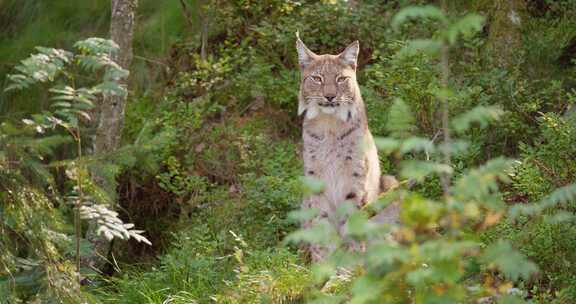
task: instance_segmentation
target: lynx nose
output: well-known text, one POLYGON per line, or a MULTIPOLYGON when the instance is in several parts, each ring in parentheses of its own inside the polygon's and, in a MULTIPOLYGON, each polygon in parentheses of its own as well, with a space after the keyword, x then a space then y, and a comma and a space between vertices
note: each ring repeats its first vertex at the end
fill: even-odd
POLYGON ((330 95, 324 97, 329 101, 327 102, 332 102, 335 97, 336 96, 330 95))

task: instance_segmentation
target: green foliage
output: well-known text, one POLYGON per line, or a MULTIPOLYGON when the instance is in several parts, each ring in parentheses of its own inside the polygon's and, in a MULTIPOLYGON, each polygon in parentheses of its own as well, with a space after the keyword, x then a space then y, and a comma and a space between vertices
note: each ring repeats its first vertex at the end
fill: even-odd
POLYGON ((397 99, 391 106, 387 123, 387 128, 393 137, 400 138, 406 137, 407 135, 411 133, 412 126, 414 122, 414 118, 410 112, 408 107, 401 99, 397 99))
POLYGON ((99 225, 96 231, 97 235, 102 235, 109 241, 116 239, 127 240, 131 238, 139 242, 143 242, 149 245, 152 245, 149 240, 145 238, 142 234, 145 231, 132 229, 135 224, 124 224, 121 219, 118 218, 118 213, 110 210, 103 205, 86 206, 85 205, 80 207, 80 217, 85 220, 95 221, 99 225))
MULTIPOLYGON (((177 194, 176 201, 186 206, 181 208, 186 210, 180 219, 180 229, 172 243, 173 247, 161 259, 160 265, 151 271, 143 273, 136 269, 123 272, 120 277, 110 282, 115 291, 104 288, 100 297, 104 302, 121 303, 145 302, 160 303, 169 300, 178 303, 206 303, 213 299, 233 303, 248 303, 258 299, 269 297, 274 300, 299 298, 309 281, 309 272, 290 249, 276 247, 287 233, 294 228, 285 215, 299 204, 299 182, 297 178, 301 167, 294 153, 295 147, 291 142, 277 142, 272 146, 265 120, 254 119, 237 128, 229 128, 225 125, 215 125, 213 130, 197 130, 206 145, 194 155, 180 158, 168 157, 165 168, 157 176, 159 183, 169 191, 177 194), (229 141, 224 147, 231 149, 229 157, 238 165, 230 168, 224 166, 218 168, 235 171, 215 172, 215 176, 235 174, 234 184, 210 183, 191 168, 205 166, 205 162, 223 152, 211 145, 213 140, 215 144, 229 141)), ((188 121, 179 121, 177 125, 186 125, 188 121)))
POLYGON ((458 117, 453 120, 453 125, 454 129, 458 132, 462 132, 468 130, 473 123, 478 123, 481 127, 485 127, 490 122, 497 121, 504 113, 499 107, 495 106, 488 107, 478 106, 467 112, 462 114, 458 117))
MULTIPOLYGON (((500 242, 486 246, 470 238, 465 231, 478 231, 497 223, 502 214, 502 209, 506 208, 499 190, 501 184, 510 182, 509 175, 513 162, 504 158, 495 158, 476 168, 467 168, 449 183, 443 197, 439 199, 429 198, 409 190, 404 186, 387 195, 380 204, 386 205, 386 200, 396 200, 401 205, 400 224, 383 225, 371 221, 364 210, 342 212, 350 214, 345 232, 336 232, 330 223, 320 224, 309 230, 298 231, 289 238, 293 241, 330 245, 338 248, 314 272, 322 280, 335 277, 339 269, 346 268, 355 272, 351 279, 351 290, 345 293, 351 303, 404 303, 408 302, 425 303, 440 303, 474 301, 487 296, 497 296, 509 284, 501 282, 496 290, 488 287, 487 283, 494 279, 488 270, 493 268, 513 282, 528 279, 539 269, 508 243, 500 242), (363 242, 366 247, 365 251, 351 253, 347 248, 351 239, 363 242), (484 275, 486 281, 471 288, 466 277, 484 275), (469 272, 478 262, 484 266, 483 272, 469 272)), ((398 158, 408 158, 400 163, 400 177, 420 181, 430 175, 451 176, 454 167, 439 160, 444 155, 458 155, 463 149, 448 142, 438 144, 423 138, 409 137, 415 120, 407 104, 398 99, 390 107, 388 118, 388 130, 391 138, 379 140, 378 146, 398 158), (426 160, 419 160, 421 151, 426 153, 426 160)), ((455 127, 464 132, 472 122, 488 123, 501 115, 500 109, 476 108, 455 120, 455 127)), ((399 23, 410 17, 422 17, 447 18, 437 10, 429 8, 412 8, 400 12, 396 17, 399 23)), ((433 41, 443 48, 455 42, 441 36, 433 41)), ((452 94, 447 87, 440 98, 449 98, 452 94)), ((470 20, 469 16, 454 23, 460 25, 470 20)), ((332 299, 337 303, 340 294, 336 294, 332 299)), ((332 295, 322 289, 325 297, 332 295)))
POLYGON ((35 299, 41 300, 57 299, 68 302, 73 302, 81 296, 78 292, 75 277, 75 270, 70 260, 74 246, 69 227, 63 213, 54 203, 54 199, 60 198, 53 190, 54 178, 42 161, 44 157, 49 157, 54 147, 66 142, 63 138, 56 136, 39 139, 35 138, 33 128, 16 129, 4 122, 0 136, 0 180, 2 181, 0 189, 0 259, 0 291, 10 299, 35 299))
POLYGON ((181 171, 181 167, 178 161, 175 157, 170 157, 166 160, 167 172, 160 173, 157 177, 160 187, 179 196, 185 195, 189 192, 196 191, 199 193, 205 192, 207 187, 207 182, 204 177, 188 175, 181 171))
MULTIPOLYGON (((389 159, 383 159, 385 167, 404 158, 398 168, 402 177, 420 181, 411 192, 405 188, 380 201, 381 206, 395 199, 402 199, 404 227, 391 227, 400 240, 396 243, 376 242, 360 257, 339 252, 325 264, 314 265, 312 275, 322 277, 333 275, 322 291, 310 286, 311 294, 303 292, 307 302, 337 301, 379 302, 385 295, 390 303, 412 296, 411 300, 446 302, 448 298, 465 301, 506 293, 514 281, 524 294, 531 288, 535 266, 521 255, 535 258, 517 242, 479 241, 477 234, 496 224, 507 212, 508 193, 498 191, 512 177, 512 187, 517 187, 518 169, 509 158, 491 158, 502 154, 516 156, 522 140, 528 148, 542 131, 530 127, 538 111, 563 108, 567 94, 560 83, 528 80, 519 74, 491 68, 490 61, 477 51, 483 45, 483 37, 477 34, 485 19, 472 13, 455 19, 446 14, 439 17, 425 6, 405 12, 401 33, 389 29, 390 9, 387 5, 363 3, 352 14, 344 3, 303 3, 304 10, 297 3, 274 3, 265 9, 258 4, 224 6, 211 16, 219 24, 213 31, 221 43, 210 49, 208 60, 204 63, 194 54, 189 57, 192 68, 180 73, 172 94, 158 106, 163 127, 177 131, 176 142, 164 157, 165 168, 160 179, 172 193, 181 193, 178 189, 198 190, 198 198, 190 212, 190 223, 206 222, 210 238, 239 262, 240 252, 258 252, 267 246, 274 246, 286 232, 295 228, 283 216, 298 203, 298 160, 281 161, 293 157, 293 145, 276 151, 270 147, 278 133, 296 134, 293 122, 285 117, 294 114, 293 100, 297 89, 293 35, 299 29, 308 45, 317 53, 337 53, 343 42, 362 36, 362 61, 359 76, 373 134, 392 136, 376 142, 389 159), (440 89, 435 57, 445 43, 453 48, 451 67, 457 74, 451 90, 440 89), (449 144, 440 143, 438 98, 449 99, 453 130, 461 137, 449 144), (455 174, 450 201, 442 197, 437 175, 455 174), (231 237, 227 230, 231 230, 259 249, 248 250, 231 237), (407 41, 403 32, 435 37, 429 40, 407 41), (442 163, 440 158, 446 149, 453 153, 452 167, 442 163), (422 14, 435 20, 418 24, 407 21, 422 14), (347 275, 333 271, 342 266, 355 270, 347 275), (205 175, 212 183, 187 183, 205 175), (268 118, 265 129, 256 121, 263 115, 268 118), (177 163, 178 170, 171 169, 171 163, 177 163), (290 171, 289 177, 281 174, 285 169, 290 171), (249 119, 248 126, 238 123, 249 119)), ((144 293, 154 301, 202 301, 225 280, 230 283, 223 293, 217 293, 221 301, 243 302, 264 301, 262 291, 275 286, 275 279, 238 268, 235 276, 231 265, 223 270, 210 262, 215 271, 206 270, 205 277, 214 278, 216 287, 199 283, 176 288, 165 294, 163 287, 177 283, 162 281, 178 271, 174 267, 151 272, 146 280, 154 287, 128 285, 131 275, 116 284, 123 286, 116 296, 144 293)), ((390 227, 375 227, 362 212, 351 215, 349 226, 353 238, 370 240, 388 232, 390 227)), ((344 243, 327 226, 314 231, 293 233, 292 239, 344 243)), ((322 186, 304 179, 305 191, 316 191, 322 186)), ((520 301, 515 296, 502 296, 500 301, 520 301)), ((193 259, 203 259, 214 255, 199 253, 193 259)), ((311 215, 294 213, 298 219, 311 215)), ((545 271, 542 263, 537 263, 541 271, 545 271)), ((200 238, 195 232, 190 239, 200 238)), ((286 289, 280 294, 292 294, 286 289)))
MULTIPOLYGON (((520 64, 508 70, 497 66, 486 46, 492 11, 485 18, 467 11, 485 2, 447 1, 448 13, 423 1, 230 1, 210 2, 141 0, 139 10, 123 147, 115 154, 95 156, 77 155, 78 138, 88 148, 93 102, 104 94, 126 94, 114 81, 128 75, 107 58, 114 43, 94 38, 75 45, 75 52, 38 47, 37 54, 22 62, 7 82, 13 89, 26 88, 26 94, 0 94, 3 113, 0 129, 0 292, 10 302, 87 301, 89 296, 78 293, 74 265, 75 247, 71 225, 75 202, 90 208, 83 209, 112 226, 107 233, 131 233, 117 219, 129 218, 154 241, 154 252, 132 243, 123 246, 114 269, 119 272, 84 290, 98 297, 88 301, 112 303, 347 303, 436 303, 489 301, 520 304, 527 298, 543 303, 570 303, 576 296, 574 224, 574 122, 567 111, 574 102, 573 71, 569 56, 574 36, 574 1, 528 1, 528 15, 522 17, 522 49, 515 50, 520 64), (298 29, 309 47, 317 53, 338 53, 346 44, 359 38, 361 47, 358 75, 373 135, 388 136, 377 140, 384 172, 401 176, 403 185, 357 213, 344 205, 339 211, 348 217, 348 234, 342 238, 327 222, 311 231, 297 230, 297 221, 312 215, 299 212, 287 215, 300 204, 300 195, 321 190, 320 181, 299 178, 302 169, 297 155, 299 138, 295 102, 299 82, 293 36, 298 29), (308 266, 292 247, 282 242, 289 239, 344 246, 324 263, 308 266), (401 226, 381 226, 367 219, 392 201, 402 201, 401 226), (443 144, 439 99, 448 100, 453 140, 443 144), (451 77, 446 87, 439 79, 438 55, 449 47, 451 77), (120 190, 118 198, 97 186, 87 172, 103 177, 120 190), (208 21, 207 59, 200 59, 200 18, 208 21), (97 204, 120 200, 120 215, 112 214, 97 204), (350 240, 366 243, 366 252, 348 252, 350 240), (441 186, 440 178, 451 176, 447 195, 441 186), (451 164, 444 163, 444 152, 451 152, 451 164), (183 13, 182 2, 187 5, 191 19, 183 13), (78 183, 83 187, 83 200, 78 198, 78 183), (400 10, 406 4, 425 4, 400 10)), ((0 4, 0 57, 7 67, 38 45, 55 45, 66 50, 85 32, 105 34, 108 29, 109 1, 96 4, 8 0, 0 4)), ((81 253, 91 249, 81 240, 81 253)))
POLYGON ((7 75, 11 85, 7 86, 6 91, 27 89, 32 84, 40 83, 55 82, 59 77, 63 77, 65 82, 74 83, 73 68, 80 67, 92 73, 103 71, 102 79, 93 86, 76 88, 68 85, 57 85, 47 90, 53 94, 52 100, 58 101, 50 105, 54 108, 54 114, 50 113, 33 116, 37 121, 27 120, 25 122, 36 126, 36 129, 40 132, 47 128, 62 127, 78 140, 80 136, 79 130, 80 126, 79 120, 90 121, 91 117, 87 111, 92 110, 97 96, 114 95, 126 95, 126 89, 118 84, 118 81, 127 77, 129 73, 111 60, 110 54, 119 48, 114 42, 98 38, 91 38, 74 44, 80 53, 74 54, 63 50, 44 48, 38 48, 39 54, 35 54, 24 60, 15 68, 20 74, 7 75))
POLYGON ((77 302, 84 298, 79 287, 81 254, 89 253, 84 243, 80 219, 90 220, 98 226, 97 233, 102 234, 108 239, 133 239, 150 244, 140 230, 133 230, 134 224, 125 224, 118 218, 118 214, 99 204, 110 202, 110 197, 89 176, 87 168, 101 164, 99 157, 107 158, 108 164, 102 165, 112 171, 111 180, 118 172, 123 159, 120 155, 87 157, 83 153, 84 126, 91 121, 91 111, 97 98, 110 94, 126 94, 126 89, 117 83, 129 74, 108 57, 118 48, 113 42, 97 38, 91 38, 75 44, 78 50, 76 54, 56 49, 38 48, 39 53, 24 60, 15 69, 21 73, 8 76, 10 83, 6 90, 22 90, 38 83, 57 84, 47 91, 53 95, 52 111, 46 111, 23 120, 23 130, 19 131, 9 124, 3 123, 0 135, 0 165, 3 169, 0 175, 0 179, 6 181, 1 190, 0 203, 3 217, 1 222, 3 243, 7 242, 11 246, 2 246, 3 267, 0 277, 4 289, 10 289, 14 299, 28 300, 77 302), (53 154, 54 149, 69 142, 70 138, 73 143, 73 159, 60 159, 53 154), (75 77, 83 75, 82 72, 100 74, 102 78, 84 87, 76 87, 75 77), (68 183, 60 188, 55 181, 56 172, 51 168, 64 169, 68 183), (25 267, 19 266, 19 260, 29 265, 25 267), (76 258, 75 270, 70 258, 76 258), (29 164, 20 166, 20 161, 29 164), (69 224, 74 224, 73 232, 69 224))
POLYGON ((511 280, 515 281, 521 278, 525 279, 529 279, 530 275, 536 272, 538 269, 535 264, 529 261, 521 254, 514 250, 510 243, 503 241, 499 241, 488 248, 482 258, 483 262, 489 265, 493 265, 499 269, 501 269, 504 275, 511 280))
POLYGON ((574 125, 570 119, 565 119, 551 113, 543 115, 539 120, 542 137, 537 140, 537 145, 522 145, 522 160, 515 166, 512 177, 514 193, 509 194, 535 202, 515 205, 509 211, 509 220, 496 226, 493 230, 485 233, 484 237, 490 239, 494 238, 493 233, 520 246, 523 253, 536 263, 542 271, 542 275, 537 278, 532 286, 533 292, 541 295, 543 301, 551 301, 556 297, 560 301, 574 296, 574 270, 572 266, 576 258, 573 254, 576 245, 571 238, 564 237, 575 233, 574 217, 576 197, 575 186, 572 182, 575 171, 571 160, 575 151, 572 143, 574 136, 574 125))
POLYGON ((235 282, 226 284, 228 285, 225 291, 214 297, 215 300, 230 303, 296 303, 301 302, 304 298, 305 290, 311 282, 310 273, 308 269, 298 264, 299 261, 295 255, 284 249, 275 249, 271 252, 267 251, 252 251, 242 239, 235 235, 236 241, 240 244, 235 248, 234 255, 237 264, 234 271, 236 273, 235 282))
POLYGON ((442 10, 436 6, 430 5, 425 6, 412 6, 405 8, 396 14, 393 20, 391 25, 396 28, 397 28, 405 22, 410 19, 422 19, 426 18, 435 19, 440 21, 445 22, 447 18, 442 10))
POLYGON ((103 303, 133 303, 137 302, 162 303, 169 301, 176 303, 209 303, 213 301, 229 303, 252 303, 262 301, 270 301, 274 303, 288 303, 292 300, 300 298, 310 279, 309 272, 305 267, 298 264, 297 256, 285 249, 256 249, 240 239, 238 235, 231 231, 228 235, 232 236, 232 242, 236 246, 230 251, 223 251, 222 244, 211 237, 206 226, 199 226, 179 235, 175 241, 175 248, 163 256, 158 267, 146 273, 126 271, 123 276, 113 280, 115 287, 121 290, 121 293, 111 293, 106 289, 100 290, 103 303))

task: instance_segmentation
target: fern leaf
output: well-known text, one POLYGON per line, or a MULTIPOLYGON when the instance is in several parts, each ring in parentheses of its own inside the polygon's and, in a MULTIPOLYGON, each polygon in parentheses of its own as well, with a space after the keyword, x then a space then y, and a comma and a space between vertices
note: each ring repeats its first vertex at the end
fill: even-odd
POLYGON ((422 6, 410 6, 399 11, 394 17, 392 21, 392 27, 396 28, 400 27, 404 23, 410 19, 422 19, 426 18, 429 19, 433 19, 441 21, 446 21, 446 17, 442 10, 435 6, 431 5, 426 5, 422 6))
POLYGON ((500 269, 505 276, 513 281, 517 281, 519 279, 529 279, 530 276, 538 271, 537 265, 530 261, 523 255, 512 247, 510 243, 506 241, 501 240, 487 248, 487 249, 481 259, 490 266, 500 269))
POLYGON ((459 178, 455 184, 454 191, 457 195, 457 197, 463 201, 470 199, 481 201, 489 196, 498 189, 498 181, 506 182, 509 181, 509 172, 513 164, 513 160, 500 157, 488 161, 483 166, 473 169, 459 178))
POLYGON ((386 125, 386 129, 391 133, 392 137, 397 138, 405 138, 409 136, 414 127, 415 120, 407 104, 401 99, 397 97, 394 101, 390 108, 388 116, 388 120, 386 125))
POLYGON ((496 106, 478 106, 460 115, 454 119, 452 125, 456 132, 463 132, 469 129, 473 123, 478 123, 482 127, 487 126, 491 122, 496 121, 505 113, 500 107, 496 106))

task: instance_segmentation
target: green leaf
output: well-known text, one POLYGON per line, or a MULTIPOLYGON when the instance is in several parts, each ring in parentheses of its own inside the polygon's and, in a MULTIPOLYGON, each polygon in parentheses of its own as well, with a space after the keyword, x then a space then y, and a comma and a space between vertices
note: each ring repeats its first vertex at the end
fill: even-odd
POLYGON ((377 230, 377 225, 369 220, 367 214, 361 211, 358 211, 351 214, 346 224, 347 230, 350 235, 358 237, 364 236, 372 232, 377 230))
POLYGON ((87 112, 79 110, 74 110, 72 111, 78 115, 78 116, 83 118, 88 121, 91 121, 91 117, 87 112))
POLYGON ((458 132, 463 132, 469 129, 473 123, 478 123, 482 128, 486 126, 491 122, 496 121, 505 113, 499 106, 478 106, 460 115, 453 119, 452 124, 453 128, 458 132))
POLYGON ((452 89, 448 88, 443 88, 435 86, 429 89, 429 92, 434 95, 434 96, 440 100, 452 100, 457 97, 456 96, 456 95, 452 89))
POLYGON ((442 47, 442 43, 440 41, 429 39, 414 39, 408 41, 406 45, 398 52, 398 56, 402 57, 407 56, 413 56, 419 53, 423 53, 427 55, 432 57, 438 55, 442 47))
POLYGON ((404 138, 408 137, 414 128, 415 120, 407 104, 400 98, 396 98, 390 108, 386 125, 386 129, 391 133, 392 137, 397 138, 404 138))
POLYGON ((447 149, 449 153, 453 155, 457 155, 462 153, 466 151, 469 148, 470 144, 468 141, 454 139, 448 143, 444 142, 441 142, 438 146, 438 150, 443 153, 445 153, 447 149))
POLYGON ((382 242, 380 243, 376 243, 369 245, 366 251, 366 258, 368 265, 370 265, 369 269, 375 269, 382 266, 389 267, 395 264, 399 264, 408 261, 410 258, 410 254, 408 249, 393 243, 387 242, 382 242))
POLYGON ((400 149, 400 153, 404 154, 411 152, 420 152, 433 153, 435 149, 434 143, 430 140, 425 138, 415 137, 411 137, 402 142, 400 149))
POLYGON ((423 267, 425 266, 419 266, 422 267, 412 271, 411 271, 406 274, 406 281, 410 284, 417 287, 421 287, 421 286, 430 284, 431 282, 431 278, 433 275, 433 268, 432 270, 429 266, 425 268, 423 267))
POLYGON ((328 221, 324 220, 320 220, 314 224, 311 228, 305 229, 300 229, 290 234, 286 237, 285 242, 294 243, 306 242, 307 243, 324 245, 337 246, 341 242, 337 232, 334 228, 328 221))
MULTIPOLYGON (((576 201, 576 183, 575 183, 554 190, 553 192, 539 202, 530 204, 522 205, 518 204, 512 207, 509 212, 509 216, 514 219, 522 215, 526 215, 528 216, 541 214, 544 210, 551 209, 555 208, 560 205, 564 205, 569 202, 576 201)), ((548 218, 551 220, 571 220, 565 216, 567 215, 562 215, 558 218, 548 218)))
POLYGON ((80 55, 76 57, 79 66, 89 71, 96 71, 112 63, 111 59, 106 55, 102 56, 94 56, 80 55))
POLYGON ((401 165, 400 176, 407 179, 413 179, 421 181, 426 177, 434 173, 439 174, 451 174, 453 170, 450 166, 444 164, 432 162, 411 160, 412 161, 404 161, 401 165))
POLYGON ((435 225, 442 211, 442 206, 438 203, 434 201, 426 199, 416 194, 412 194, 403 199, 400 216, 403 223, 413 226, 423 226, 431 228, 432 225, 435 225))
POLYGON ((497 267, 504 275, 504 276, 513 281, 517 281, 519 279, 529 279, 530 276, 538 271, 538 269, 536 265, 519 252, 513 248, 509 242, 500 239, 498 242, 487 248, 481 259, 485 263, 497 267))
POLYGON ((558 188, 540 202, 541 206, 542 204, 544 208, 551 208, 571 202, 576 201, 576 183, 572 184, 558 188))
POLYGON ((64 95, 74 95, 76 91, 75 89, 69 86, 65 86, 63 87, 58 87, 50 88, 49 91, 50 92, 59 94, 64 95))
POLYGON ((544 218, 544 222, 548 223, 549 224, 558 224, 568 222, 572 222, 576 220, 576 216, 574 213, 566 211, 559 211, 552 215, 545 215, 544 218))
POLYGON ((523 304, 528 303, 525 301, 521 298, 517 296, 510 295, 506 295, 500 298, 499 298, 497 303, 500 304, 523 304))
POLYGON ((388 138, 376 137, 374 140, 377 148, 379 150, 385 154, 390 154, 392 153, 399 148, 400 144, 401 143, 397 140, 392 138, 388 138))
POLYGON ((325 183, 321 180, 313 177, 304 176, 300 178, 300 179, 303 191, 305 195, 315 194, 319 193, 323 191, 325 187, 325 183))
POLYGON ((456 182, 454 189, 455 197, 461 201, 466 201, 470 199, 481 201, 485 199, 498 190, 498 182, 508 182, 510 169, 512 168, 513 160, 501 157, 490 160, 480 167, 472 169, 467 173, 462 175, 456 182))
POLYGON ((313 219, 319 212, 319 209, 315 208, 300 208, 302 209, 291 211, 288 215, 288 219, 292 221, 297 222, 309 220, 313 219))
POLYGON ((352 287, 353 300, 348 303, 354 304, 371 303, 377 302, 381 295, 381 290, 383 286, 380 280, 375 279, 368 276, 363 276, 355 281, 352 287))
POLYGON ((101 83, 93 88, 95 90, 104 94, 113 95, 126 96, 127 92, 125 87, 121 86, 116 82, 111 81, 107 81, 101 83))
POLYGON ((446 17, 444 13, 437 6, 429 5, 423 6, 410 6, 399 11, 394 17, 391 24, 393 28, 397 28, 405 22, 410 19, 423 19, 425 18, 438 20, 442 22, 446 22, 446 17))
POLYGON ((93 37, 75 43, 74 46, 76 48, 81 52, 85 54, 107 54, 119 51, 119 46, 112 40, 94 37, 93 37))
POLYGON ((33 84, 54 81, 57 76, 62 72, 72 55, 65 51, 57 49, 38 47, 36 49, 41 53, 34 54, 20 62, 21 63, 14 68, 21 74, 8 75, 8 79, 11 83, 7 86, 6 91, 18 89, 23 89, 33 84))
POLYGON ((443 239, 437 240, 431 240, 423 244, 420 249, 421 251, 421 256, 425 256, 427 260, 434 262, 441 261, 447 261, 455 259, 469 252, 473 252, 474 250, 478 249, 480 244, 472 241, 451 241, 443 239))
POLYGON ((73 54, 67 51, 61 49, 49 48, 39 46, 34 49, 38 50, 41 53, 47 55, 55 60, 60 64, 64 63, 68 63, 73 58, 73 54))
POLYGON ((476 14, 469 14, 455 21, 454 23, 450 24, 445 33, 446 38, 450 44, 454 44, 456 42, 459 35, 470 36, 482 30, 485 19, 484 17, 476 14))
POLYGON ((50 105, 54 107, 65 108, 70 108, 71 106, 72 105, 68 102, 56 102, 50 105))

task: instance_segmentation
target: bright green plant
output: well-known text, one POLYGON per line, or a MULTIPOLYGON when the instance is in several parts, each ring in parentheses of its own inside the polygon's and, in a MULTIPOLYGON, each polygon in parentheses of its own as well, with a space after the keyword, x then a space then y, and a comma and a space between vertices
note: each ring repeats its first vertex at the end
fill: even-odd
MULTIPOLYGON (((39 269, 45 268, 48 290, 62 290, 58 298, 72 300, 79 295, 80 267, 83 246, 82 219, 97 223, 97 233, 105 236, 108 240, 132 238, 150 244, 140 230, 133 229, 134 224, 125 224, 118 218, 118 214, 99 203, 108 203, 111 198, 92 181, 88 170, 93 166, 106 166, 101 159, 84 156, 85 125, 91 121, 95 103, 101 96, 109 94, 126 94, 126 89, 118 85, 118 81, 129 74, 110 59, 110 54, 119 48, 112 41, 96 38, 91 38, 75 44, 77 54, 62 50, 38 47, 38 53, 24 60, 15 69, 20 73, 7 76, 11 83, 6 90, 22 90, 36 84, 55 84, 48 90, 53 97, 52 109, 23 120, 25 130, 35 130, 37 139, 29 139, 30 133, 15 133, 6 125, 0 150, 3 156, 0 160, 8 169, 2 177, 13 181, 4 185, 2 209, 5 216, 1 224, 8 232, 5 237, 12 243, 26 242, 28 238, 23 235, 21 239, 11 237, 29 229, 37 233, 53 235, 39 244, 32 243, 30 247, 24 246, 29 252, 21 261, 28 261, 39 269), (46 204, 50 199, 60 205, 63 211, 67 203, 73 207, 74 245, 75 271, 66 271, 56 280, 51 274, 52 267, 67 267, 60 260, 61 249, 57 247, 56 243, 66 243, 68 238, 61 227, 48 224, 54 215, 44 218, 41 213, 55 213, 52 203, 46 204), (74 159, 52 162, 51 167, 64 169, 67 177, 73 184, 62 197, 58 192, 51 172, 45 168, 44 155, 49 154, 56 144, 60 144, 67 133, 73 142, 74 159), (35 172, 40 173, 42 184, 36 184, 20 169, 11 169, 19 158, 35 165, 35 172), (29 215, 26 210, 33 210, 35 201, 44 202, 44 211, 29 215), (32 144, 37 144, 36 152, 28 155, 21 150, 32 144), (28 202, 20 195, 36 195, 37 199, 28 202), (86 82, 81 75, 100 75, 86 82), (14 184, 14 177, 23 180, 23 185, 14 184), (14 209, 14 203, 22 204, 19 211, 14 209), (14 149, 14 143, 21 146, 20 151, 14 149), (37 232, 45 227, 51 227, 45 232, 37 232), (64 130, 65 134, 59 134, 59 130, 64 130)), ((34 275, 43 278, 42 274, 22 272, 17 268, 5 267, 2 276, 6 284, 18 286, 18 281, 10 278, 16 276, 34 282, 34 275)), ((18 253, 11 250, 19 247, 3 247, 3 253, 8 258, 18 253)))
MULTIPOLYGON (((388 25, 399 6, 430 1, 226 1, 204 6, 210 22, 206 61, 199 60, 200 42, 196 25, 194 8, 190 19, 182 14, 181 3, 193 5, 195 1, 156 2, 143 0, 135 39, 135 56, 124 140, 138 143, 112 155, 76 157, 77 143, 61 126, 38 135, 34 117, 4 110, 0 138, 0 208, 1 228, 0 272, 15 274, 0 277, 0 292, 8 302, 66 300, 75 286, 75 244, 71 225, 74 209, 66 201, 80 201, 74 187, 81 178, 84 201, 107 202, 115 200, 91 181, 90 173, 118 180, 122 215, 146 229, 157 245, 150 251, 129 243, 117 258, 118 274, 108 280, 98 298, 111 303, 229 303, 273 302, 356 301, 385 285, 381 295, 407 296, 413 302, 444 302, 451 296, 463 303, 494 300, 504 302, 511 299, 488 296, 509 292, 541 303, 570 303, 575 293, 573 200, 569 185, 574 181, 573 133, 561 113, 575 100, 567 93, 573 86, 572 41, 574 37, 574 1, 527 1, 529 13, 522 20, 523 47, 517 53, 522 64, 509 70, 495 66, 485 45, 490 23, 479 34, 461 35, 453 45, 441 29, 456 21, 421 7, 405 14, 431 17, 399 24, 398 31, 388 25), (368 233, 362 227, 350 232, 357 241, 368 241, 368 255, 353 255, 361 266, 338 270, 321 289, 311 286, 312 277, 336 266, 355 265, 334 258, 331 265, 315 265, 313 273, 297 255, 294 247, 278 248, 278 242, 298 225, 286 219, 286 213, 300 204, 298 145, 300 135, 294 105, 298 84, 293 35, 299 29, 311 47, 319 52, 337 53, 344 42, 360 39, 361 50, 358 74, 373 134, 390 137, 380 140, 382 167, 386 173, 403 175, 403 187, 380 201, 402 200, 406 206, 401 227, 376 227, 368 233), (451 145, 444 144, 441 98, 449 102, 451 145), (540 274, 510 273, 524 261, 516 249, 540 267, 540 274), (147 142, 162 131, 168 134, 168 143, 149 156, 147 142), (450 48, 450 74, 445 84, 439 76, 444 45, 450 48), (551 204, 547 194, 565 185, 559 196, 566 198, 551 204), (435 37, 431 43, 405 41, 411 35, 435 37), (472 187, 458 185, 461 177, 471 175, 472 187), (513 162, 491 159, 499 154, 519 158, 513 162), (30 119, 26 124, 6 122, 21 115, 30 119), (381 242, 380 234, 397 236, 396 242, 381 242), (526 208, 513 207, 514 217, 508 207, 532 201, 526 208), (445 147, 454 148, 446 162, 445 147), (481 121, 490 122, 489 127, 477 127, 481 121), (501 177, 499 167, 511 168, 501 177), (74 171, 73 160, 82 168, 74 171)), ((11 0, 1 13, 8 35, 2 36, 4 62, 11 62, 39 40, 65 44, 81 31, 106 31, 108 4, 54 4, 11 0), (33 23, 25 15, 35 16, 33 23)), ((47 108, 53 95, 40 85, 25 94, 0 96, 1 109, 47 108)), ((75 87, 89 88, 102 77, 102 70, 87 74, 74 68, 75 87)), ((463 17, 464 10, 488 1, 447 1, 453 11, 463 17)), ((90 126, 79 113, 78 117, 83 149, 89 145, 90 126)), ((336 235, 331 239, 317 233, 316 239, 346 243, 336 235)), ((378 203, 364 210, 366 218, 378 211, 378 203)), ((60 77, 56 82, 66 84, 70 79, 60 77)), ((81 239, 81 253, 89 249, 81 239)))
POLYGON ((482 237, 491 242, 496 236, 510 240, 519 246, 520 250, 540 267, 542 273, 526 285, 533 294, 542 294, 542 301, 550 302, 556 300, 560 302, 573 298, 576 293, 574 271, 576 242, 568 236, 576 233, 576 226, 574 222, 576 207, 574 198, 576 189, 573 183, 576 169, 573 165, 573 159, 576 152, 573 142, 576 137, 576 129, 572 118, 559 116, 553 113, 545 113, 539 120, 542 136, 536 140, 536 146, 521 144, 522 158, 515 167, 512 177, 512 192, 507 194, 510 198, 525 202, 531 201, 536 203, 520 204, 514 206, 509 217, 494 228, 484 233, 482 237))
MULTIPOLYGON (((538 268, 506 241, 499 241, 487 246, 474 239, 473 234, 497 223, 507 210, 499 190, 499 184, 509 182, 509 175, 513 162, 505 158, 495 158, 478 167, 467 169, 455 176, 451 159, 467 149, 466 141, 452 138, 451 134, 463 134, 475 126, 483 127, 502 116, 502 111, 495 107, 477 107, 449 120, 449 106, 457 96, 449 81, 448 51, 462 35, 472 35, 482 27, 483 18, 475 14, 453 19, 434 6, 404 8, 394 17, 393 26, 400 27, 411 19, 427 19, 439 27, 433 38, 409 41, 399 53, 408 54, 424 51, 429 55, 440 59, 440 78, 428 89, 437 97, 443 142, 438 144, 425 138, 411 136, 415 119, 408 106, 398 98, 390 108, 387 127, 390 137, 376 141, 382 152, 401 159, 399 172, 402 179, 420 181, 432 175, 440 176, 444 195, 438 199, 426 197, 403 186, 384 195, 381 200, 357 212, 345 203, 339 208, 342 216, 347 218, 347 235, 340 235, 327 223, 308 230, 298 231, 289 238, 294 241, 339 243, 341 247, 322 263, 314 266, 317 278, 337 280, 338 269, 343 268, 353 271, 350 291, 344 295, 351 303, 454 303, 471 301, 502 295, 509 300, 515 296, 507 294, 513 283, 528 279, 538 268), (393 200, 401 203, 401 224, 396 226, 378 225, 368 218, 393 200), (351 252, 345 249, 349 239, 367 244, 364 252, 351 252)), ((342 301, 342 294, 322 293, 318 300, 338 302, 342 301)), ((304 218, 307 214, 297 214, 297 218, 304 218)))

